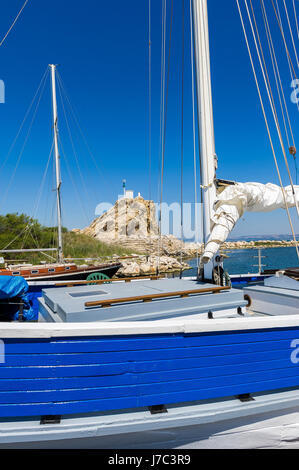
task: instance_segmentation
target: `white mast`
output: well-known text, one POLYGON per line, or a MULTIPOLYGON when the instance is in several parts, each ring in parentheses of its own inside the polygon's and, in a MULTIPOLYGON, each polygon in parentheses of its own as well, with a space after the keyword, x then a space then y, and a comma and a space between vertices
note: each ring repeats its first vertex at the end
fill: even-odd
POLYGON ((63 262, 63 251, 62 228, 61 205, 61 197, 60 193, 61 189, 61 179, 60 162, 60 158, 58 144, 58 121, 57 108, 56 85, 56 65, 50 65, 51 73, 52 93, 53 115, 54 141, 55 156, 56 170, 56 181, 57 203, 57 209, 58 231, 58 258, 59 262, 63 262))
MULTIPOLYGON (((213 116, 210 63, 209 36, 208 19, 207 0, 192 0, 193 4, 193 12, 195 52, 198 104, 199 121, 201 172, 201 176, 203 196, 203 214, 204 218, 203 223, 203 227, 204 243, 206 244, 211 233, 212 219, 214 211, 213 206, 216 199, 216 189, 215 182, 217 163, 217 158, 215 152, 214 125, 213 116)), ((205 279, 212 279, 213 260, 204 267, 205 279)))

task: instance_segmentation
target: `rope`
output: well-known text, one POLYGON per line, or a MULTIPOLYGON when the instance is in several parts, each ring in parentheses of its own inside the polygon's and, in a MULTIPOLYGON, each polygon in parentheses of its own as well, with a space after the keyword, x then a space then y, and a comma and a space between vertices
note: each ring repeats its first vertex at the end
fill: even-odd
MULTIPOLYGON (((58 240, 58 235, 57 224, 56 215, 55 213, 57 209, 57 206, 56 197, 52 203, 51 214, 51 222, 50 226, 53 228, 52 233, 52 243, 51 247, 57 246, 58 240)), ((53 163, 52 170, 52 187, 54 187, 55 189, 56 177, 55 159, 53 157, 52 162, 53 163)))
POLYGON ((299 66, 299 62, 296 47, 295 45, 294 38, 291 26, 288 12, 287 7, 285 1, 286 0, 283 0, 285 10, 288 24, 290 33, 293 46, 296 59, 297 63, 298 68, 299 66))
POLYGON ((0 172, 1 172, 5 166, 15 146, 21 132, 27 119, 28 115, 29 115, 35 101, 40 89, 41 88, 44 81, 45 80, 46 81, 49 71, 48 66, 41 80, 33 98, 26 112, 23 120, 20 126, 16 136, 14 139, 12 144, 8 152, 8 153, 4 159, 2 165, 1 163, 0 172))
MULTIPOLYGON (((264 69, 263 62, 261 56, 262 51, 260 52, 257 42, 255 33, 252 22, 250 13, 248 7, 247 0, 244 0, 249 20, 254 41, 259 60, 260 65, 265 84, 268 96, 276 127, 285 162, 285 163, 290 181, 291 186, 297 213, 299 219, 299 208, 298 203, 296 198, 296 194, 291 174, 289 167, 285 149, 280 128, 272 92, 271 85, 267 80, 268 74, 266 64, 264 69)), ((258 39, 261 47, 261 45, 258 31, 257 30, 258 39)), ((253 15, 255 20, 254 12, 253 10, 253 15)))
POLYGON ((68 159, 66 155, 67 155, 65 151, 62 143, 60 137, 58 137, 59 141, 59 144, 61 149, 61 153, 66 164, 67 170, 72 183, 76 193, 77 193, 78 200, 82 210, 84 216, 85 216, 87 223, 89 223, 89 219, 87 214, 86 209, 83 204, 82 201, 80 194, 80 191, 79 191, 72 174, 70 165, 68 159))
POLYGON ((286 123, 285 114, 286 112, 289 128, 294 146, 295 148, 295 141, 293 132, 288 111, 280 73, 278 65, 274 46, 271 32, 265 7, 264 0, 261 0, 261 4, 264 22, 267 38, 271 59, 275 78, 281 107, 281 110, 283 118, 288 145, 290 147, 290 143, 289 134, 286 123), (283 99, 284 106, 283 108, 282 101, 282 97, 283 99))
MULTIPOLYGON (((193 24, 193 17, 192 4, 192 0, 190 0, 190 38, 191 60, 191 68, 192 90, 192 111, 193 117, 192 115, 193 127, 193 154, 194 176, 194 191, 195 213, 195 232, 197 235, 198 223, 198 219, 197 206, 198 202, 197 185, 197 169, 196 146, 196 129, 195 106, 195 89, 194 66, 194 47, 193 24)), ((199 249, 196 253, 197 263, 197 272, 199 268, 199 249)))
POLYGON ((53 140, 49 154, 45 170, 43 175, 42 180, 40 187, 36 205, 35 209, 33 213, 33 218, 35 218, 36 217, 39 206, 41 199, 42 194, 45 184, 49 167, 54 147, 54 138, 53 140))
POLYGON ((20 152, 13 172, 8 185, 7 189, 2 198, 1 201, 0 205, 2 206, 5 202, 12 184, 18 168, 25 149, 28 140, 32 129, 41 100, 44 90, 46 82, 46 79, 41 89, 40 95, 37 102, 36 107, 34 111, 32 119, 30 123, 28 131, 23 145, 20 152))
POLYGON ((293 5, 295 20, 297 32, 298 40, 299 38, 299 26, 298 21, 296 8, 295 4, 295 0, 293 0, 293 5))
POLYGON ((159 179, 158 192, 157 201, 159 198, 161 183, 161 174, 162 162, 163 134, 164 120, 165 98, 165 64, 166 60, 165 58, 166 52, 165 54, 166 46, 166 9, 167 5, 166 0, 162 1, 162 17, 161 50, 161 90, 160 95, 161 93, 160 100, 160 137, 159 146, 161 154, 160 155, 160 168, 159 179))
MULTIPOLYGON (((162 4, 162 19, 161 54, 161 86, 160 109, 160 152, 161 150, 160 159, 160 166, 159 183, 158 192, 161 193, 162 156, 163 154, 163 140, 164 134, 163 134, 165 111, 165 86, 166 64, 166 31, 167 9, 167 4, 166 0, 164 0, 162 4)), ((159 273, 160 263, 161 237, 161 214, 159 214, 159 232, 158 255, 158 262, 157 273, 159 273)), ((160 196, 158 193, 158 200, 160 196)), ((160 211, 161 213, 161 206, 160 211)))
POLYGON ((160 201, 162 204, 163 198, 163 193, 164 171, 165 156, 166 140, 167 123, 168 109, 169 88, 170 76, 170 60, 171 56, 172 38, 173 17, 174 1, 175 0, 171 0, 171 8, 170 31, 169 40, 168 59, 167 70, 166 91, 165 114, 164 124, 163 137, 162 160, 161 183, 161 196, 160 201))
POLYGON ((2 251, 3 251, 7 250, 10 246, 24 234, 24 232, 28 230, 29 226, 27 224, 25 227, 20 234, 19 234, 11 241, 4 247, 2 251))
POLYGON ((292 81, 295 77, 297 79, 295 69, 293 65, 292 61, 287 44, 285 37, 284 31, 281 18, 279 7, 277 0, 276 1, 277 10, 275 7, 274 2, 275 1, 271 0, 274 11, 282 37, 286 52, 290 70, 292 81))
MULTIPOLYGON (((41 182, 40 187, 38 192, 37 201, 34 209, 32 218, 35 219, 36 217, 39 206, 41 200, 42 194, 46 180, 47 175, 50 163, 53 150, 54 146, 54 138, 53 140, 47 162, 44 172, 41 182)), ((28 225, 29 231, 23 240, 23 244, 22 248, 23 250, 26 241, 31 230, 34 231, 34 227, 29 224, 28 225)))
POLYGON ((66 123, 68 133, 71 144, 72 150, 75 158, 76 164, 80 178, 82 186, 86 195, 87 199, 89 199, 89 195, 88 193, 86 184, 80 167, 78 156, 74 143, 73 137, 71 131, 70 126, 65 107, 62 95, 62 91, 60 86, 60 82, 58 80, 58 88, 62 105, 63 112, 65 121, 66 123))
POLYGON ((274 147, 270 130, 269 125, 261 92, 257 76, 256 70, 254 64, 252 55, 244 22, 242 12, 240 7, 239 0, 236 0, 245 40, 247 47, 252 68, 257 89, 267 130, 268 135, 271 147, 278 176, 284 200, 288 218, 292 233, 296 248, 298 258, 299 260, 299 249, 291 217, 289 208, 287 203, 286 196, 281 176, 274 147))
POLYGON ((29 0, 26 0, 18 14, 13 22, 11 26, 3 38, 0 43, 0 48, 3 45, 6 39, 14 27, 20 16, 27 4, 29 0))
MULTIPOLYGON (((34 238, 34 234, 32 233, 30 229, 33 227, 29 227, 28 235, 30 235, 33 241, 33 244, 34 242, 36 248, 39 248, 37 240, 34 238)), ((23 247, 22 248, 23 250, 23 247)))
MULTIPOLYGON (((169 94, 170 69, 171 48, 172 44, 172 36, 173 18, 174 0, 171 0, 171 11, 170 26, 169 41, 168 56, 167 67, 166 90, 165 112, 164 117, 164 124, 162 144, 162 151, 161 174, 161 178, 160 209, 159 225, 160 231, 160 246, 162 241, 162 234, 161 230, 162 226, 162 211, 163 193, 164 171, 166 139, 167 123, 168 102, 169 94)), ((159 248, 159 256, 158 273, 160 268, 160 251, 161 245, 159 248)))
MULTIPOLYGON (((277 0, 276 0, 277 10, 275 8, 273 1, 272 2, 272 3, 276 17, 281 33, 286 53, 287 57, 290 74, 292 81, 296 78, 297 79, 296 73, 293 65, 289 51, 287 45, 284 32, 281 16, 278 3, 277 0)), ((297 103, 297 108, 299 112, 299 103, 297 103)))
POLYGON ((149 200, 151 200, 152 194, 151 196, 152 188, 151 190, 152 182, 151 184, 152 168, 152 150, 151 146, 152 134, 152 49, 151 26, 151 0, 149 0, 149 78, 148 76, 149 84, 148 82, 149 90, 148 102, 149 108, 149 127, 148 131, 149 135, 149 150, 148 148, 149 156, 149 200))
MULTIPOLYGON (((269 24, 267 14, 264 3, 264 0, 261 0, 262 11, 266 32, 269 49, 274 73, 277 88, 285 129, 289 149, 291 154, 291 145, 290 141, 285 117, 285 113, 286 113, 287 120, 292 140, 292 145, 296 150, 296 145, 289 114, 287 106, 281 78, 276 56, 275 50, 272 38, 272 36, 269 24), (284 109, 282 104, 282 99, 283 97, 284 109)), ((295 169, 296 181, 297 185, 298 174, 296 158, 296 154, 292 153, 295 169)), ((299 110, 299 103, 298 105, 297 105, 299 110)))
POLYGON ((57 69, 56 71, 56 75, 60 84, 60 86, 68 103, 73 118, 78 128, 83 140, 87 150, 93 162, 98 173, 100 178, 103 179, 104 175, 98 166, 97 161, 95 157, 88 144, 87 139, 83 131, 76 113, 74 108, 71 102, 60 75, 57 69))
MULTIPOLYGON (((182 0, 182 95, 181 100, 182 98, 181 107, 181 237, 182 243, 184 238, 183 223, 184 222, 183 217, 183 202, 184 196, 183 189, 184 167, 183 169, 184 163, 184 77, 185 55, 185 15, 184 0, 182 0)), ((180 255, 181 265, 180 277, 182 278, 183 249, 183 244, 182 246, 180 255)))
MULTIPOLYGON (((275 118, 278 123, 278 117, 275 105, 275 102, 273 94, 270 80, 267 67, 263 50, 257 24, 255 15, 253 7, 252 1, 250 0, 250 4, 254 22, 256 32, 260 48, 260 51, 263 63, 266 76, 267 82, 271 97, 271 100, 275 114, 275 118)), ((288 133, 287 136, 288 138, 288 133)))
POLYGON ((214 184, 214 182, 212 182, 207 185, 200 185, 200 188, 204 190, 211 188, 214 184))

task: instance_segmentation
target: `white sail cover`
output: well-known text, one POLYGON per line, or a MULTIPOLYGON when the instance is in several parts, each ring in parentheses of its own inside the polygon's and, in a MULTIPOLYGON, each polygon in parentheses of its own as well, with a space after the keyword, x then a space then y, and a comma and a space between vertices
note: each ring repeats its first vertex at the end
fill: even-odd
MULTIPOLYGON (((202 259, 203 263, 208 263, 218 251, 222 243, 225 242, 228 236, 233 229, 237 221, 241 218, 245 211, 254 212, 268 212, 285 207, 285 201, 281 187, 270 183, 266 184, 254 183, 237 183, 234 185, 226 187, 218 196, 215 205, 215 212, 212 218, 212 231, 204 252, 202 259)), ((295 198, 291 186, 289 186, 284 189, 288 207, 294 207, 296 204, 295 199, 299 205, 299 186, 295 186, 295 198)))

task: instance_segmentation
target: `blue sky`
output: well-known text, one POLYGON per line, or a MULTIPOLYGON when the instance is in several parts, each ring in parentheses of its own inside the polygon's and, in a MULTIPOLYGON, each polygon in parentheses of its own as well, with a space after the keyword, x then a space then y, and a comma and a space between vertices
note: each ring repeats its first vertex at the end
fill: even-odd
MULTIPOLYGON (((122 178, 127 178, 128 188, 141 193, 146 199, 149 193, 148 122, 148 0, 135 0, 110 2, 99 0, 54 0, 50 2, 30 0, 19 21, 0 51, 0 77, 6 84, 6 103, 0 105, 1 140, 0 147, 0 166, 5 159, 39 83, 49 63, 59 64, 59 72, 97 165, 92 160, 68 108, 69 123, 77 154, 78 164, 72 148, 59 97, 60 136, 68 163, 62 157, 63 191, 63 223, 70 228, 86 226, 94 217, 95 208, 101 201, 114 202, 121 191, 122 178)), ((211 53, 216 146, 219 162, 218 177, 240 181, 278 182, 241 27, 235 0, 209 0, 211 53)), ((11 185, 10 180, 30 124, 31 114, 7 163, 1 170, 1 213, 22 212, 35 215, 35 204, 47 162, 52 140, 50 85, 48 80, 26 147, 11 185)), ((167 133, 166 140, 164 200, 170 203, 180 200, 180 176, 182 5, 179 0, 175 0, 167 133)), ((161 24, 161 0, 152 0, 152 58, 153 62, 152 87, 152 198, 158 200, 161 24)), ((184 202, 194 202, 189 13, 189 0, 185 0, 186 14, 185 29, 184 202)), ((290 233, 286 213, 282 210, 271 214, 246 214, 233 235, 281 233, 290 233)), ((36 215, 45 224, 53 224, 55 198, 52 165, 50 166, 36 215)), ((298 111, 290 101, 290 77, 279 34, 274 24, 273 33, 281 61, 281 70, 295 135, 298 139, 298 111)), ((19 0, 0 0, 0 38, 4 35, 23 2, 19 0)), ((275 143, 281 163, 283 159, 276 138, 275 143)), ((285 170, 281 164, 284 183, 288 184, 285 170)), ((297 233, 299 225, 293 212, 297 233)), ((292 175, 296 177, 290 160, 292 175)))

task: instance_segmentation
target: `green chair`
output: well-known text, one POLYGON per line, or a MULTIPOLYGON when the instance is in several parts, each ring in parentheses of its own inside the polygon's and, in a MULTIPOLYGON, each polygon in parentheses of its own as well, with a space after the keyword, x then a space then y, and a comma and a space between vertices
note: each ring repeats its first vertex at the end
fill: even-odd
MULTIPOLYGON (((92 273, 87 277, 87 281, 95 281, 106 280, 108 281, 103 283, 105 284, 107 283, 111 283, 111 282, 110 278, 106 275, 102 273, 92 273)), ((89 285, 93 285, 95 283, 91 282, 90 283, 89 285)))

